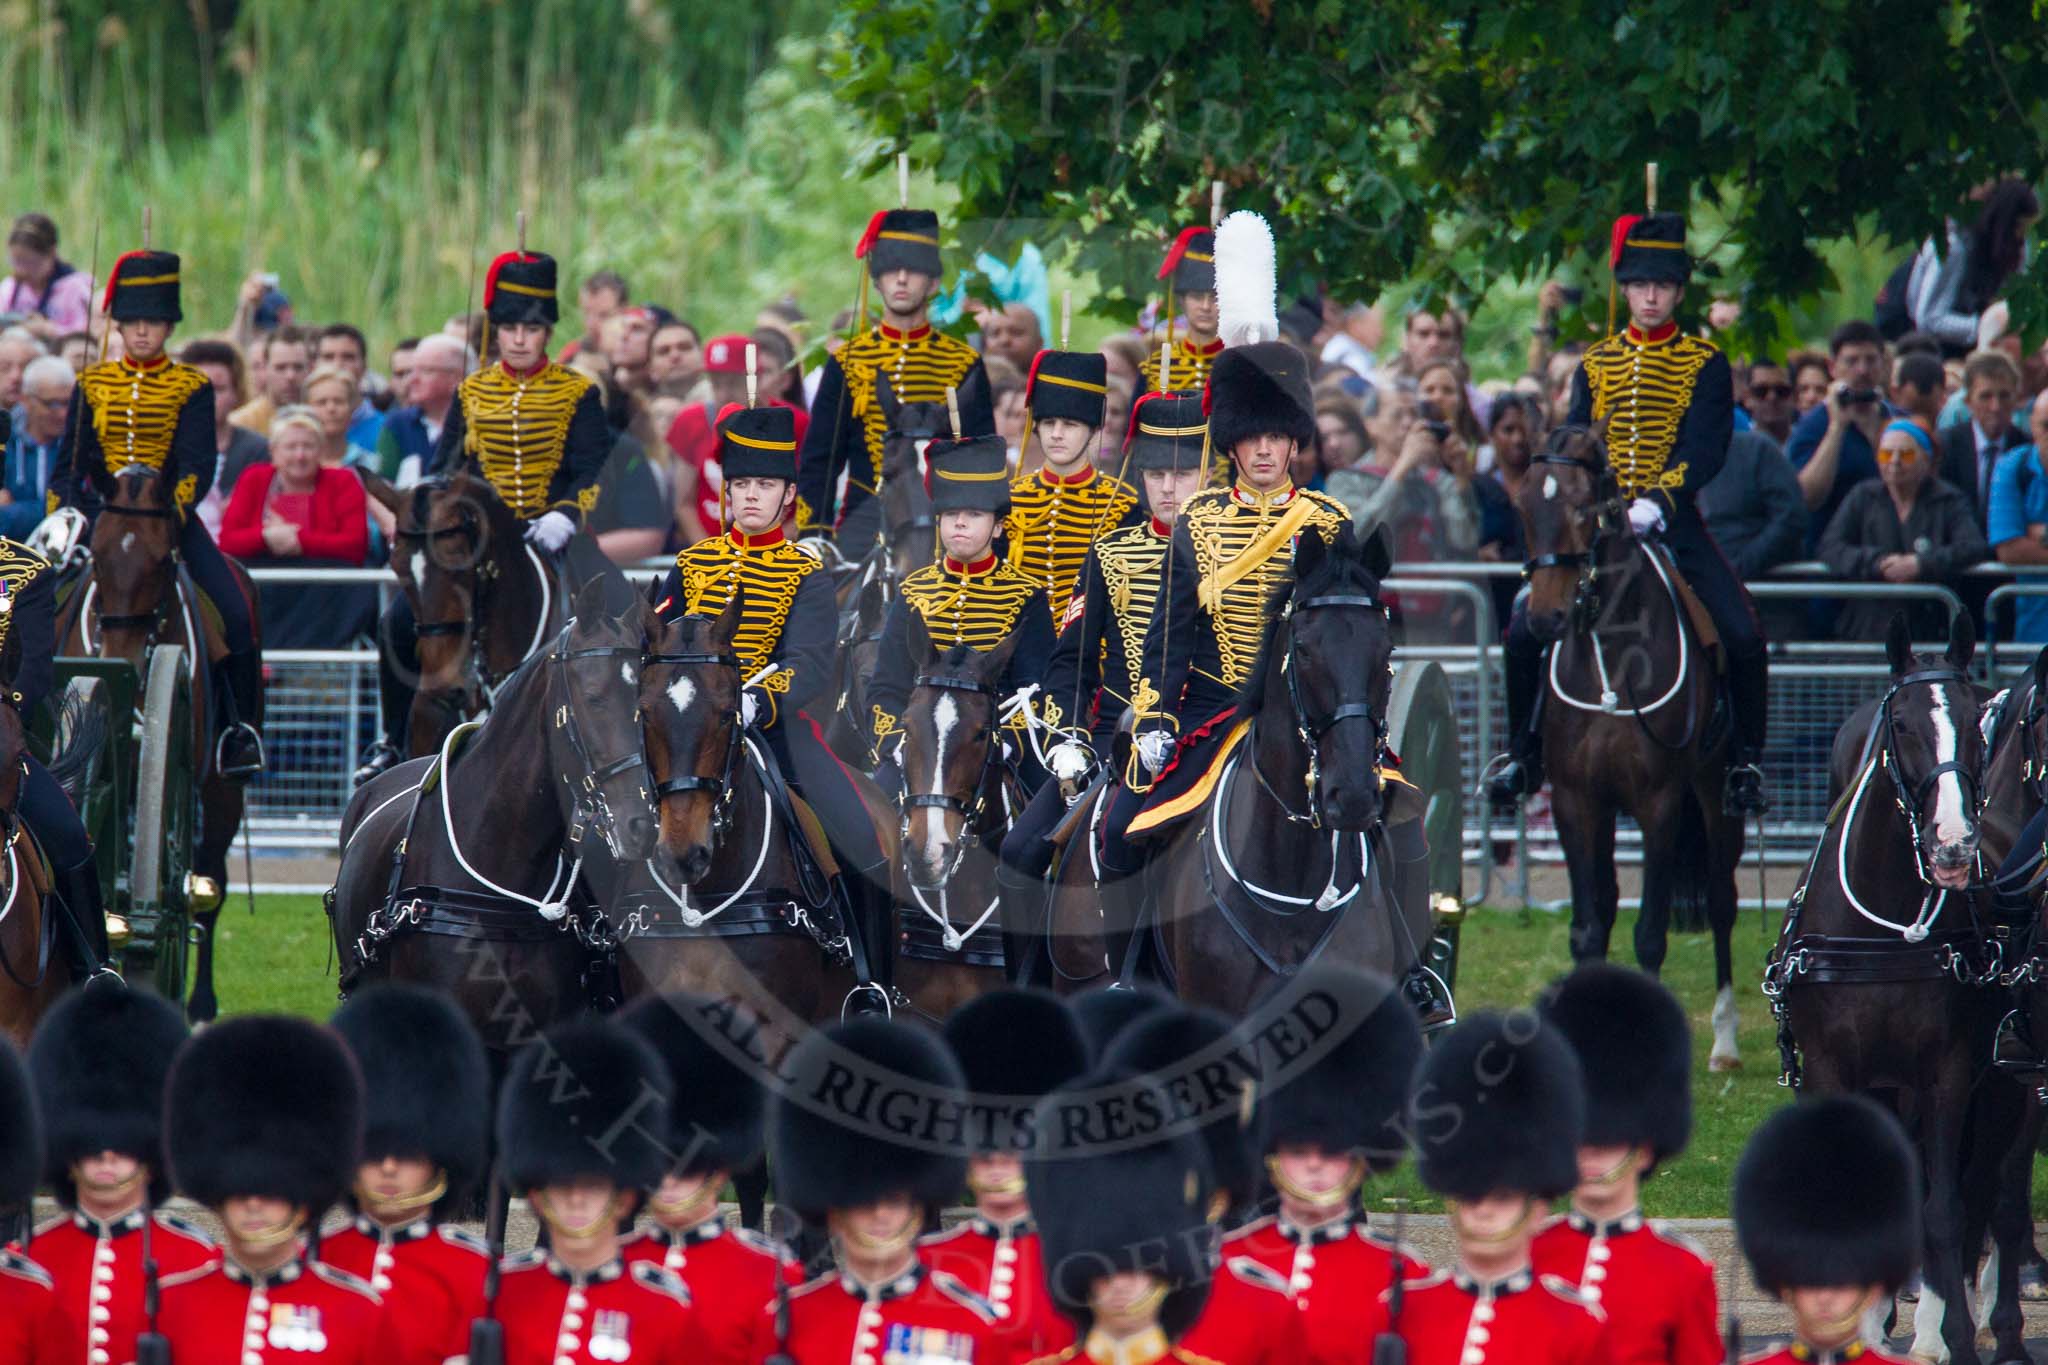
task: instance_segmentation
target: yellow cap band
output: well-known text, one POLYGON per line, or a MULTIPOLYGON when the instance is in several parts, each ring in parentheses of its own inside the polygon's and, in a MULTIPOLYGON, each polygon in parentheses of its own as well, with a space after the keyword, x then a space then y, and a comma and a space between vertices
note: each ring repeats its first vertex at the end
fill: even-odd
POLYGON ((882 231, 877 233, 877 240, 887 240, 904 241, 934 246, 939 246, 938 238, 926 235, 894 231, 882 231))
POLYGON ((180 280, 179 273, 154 276, 132 276, 117 278, 116 287, 137 286, 147 286, 176 283, 180 280))
POLYGON ((1681 241, 1664 241, 1640 239, 1627 239, 1624 243, 1624 249, 1631 247, 1662 249, 1685 250, 1685 243, 1681 241))
POLYGON ((1215 257, 1211 254, 1200 253, 1192 250, 1183 252, 1182 259, 1205 263, 1213 263, 1215 257))
POLYGON ((493 288, 533 297, 553 299, 557 291, 522 285, 500 279, 494 282, 493 288))
POLYGON ((950 472, 940 468, 933 471, 937 478, 945 481, 968 482, 987 482, 1001 480, 1007 481, 1011 476, 1007 470, 989 473, 960 473, 950 472))
POLYGON ((1141 421, 1138 426, 1138 431, 1143 434, 1176 438, 1200 435, 1207 430, 1206 424, 1186 427, 1167 427, 1155 426, 1141 421))
POLYGON ((741 446, 749 448, 773 451, 785 451, 794 452, 797 448, 797 443, 793 440, 787 442, 762 440, 745 436, 729 431, 721 432, 724 439, 741 446))
POLYGON ((1047 373, 1041 373, 1034 377, 1037 382, 1044 382, 1100 394, 1106 394, 1107 390, 1106 384, 1098 384, 1087 381, 1062 377, 1047 373))

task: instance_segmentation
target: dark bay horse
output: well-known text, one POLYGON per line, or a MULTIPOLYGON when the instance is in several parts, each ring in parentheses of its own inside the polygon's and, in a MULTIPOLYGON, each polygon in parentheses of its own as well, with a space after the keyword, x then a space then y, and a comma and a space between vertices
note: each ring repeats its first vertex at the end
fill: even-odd
POLYGON ((892 578, 898 582, 909 573, 934 562, 936 555, 936 523, 924 476, 923 451, 931 439, 951 434, 949 414, 944 403, 898 401, 885 378, 877 379, 876 400, 890 424, 884 439, 881 502, 883 541, 892 578))
POLYGON ((984 653, 965 647, 936 649, 919 616, 910 615, 909 651, 918 669, 901 718, 904 737, 899 760, 903 778, 901 863, 907 884, 897 915, 898 987, 925 1013, 941 1020, 965 1001, 1006 983, 1006 960, 1020 948, 1003 933, 996 870, 1001 841, 1024 798, 1012 763, 1006 759, 998 689, 1018 641, 1014 633, 984 653))
MULTIPOLYGON (((1238 715, 1249 727, 1226 758, 1205 805, 1166 831, 1148 874, 1156 888, 1155 936, 1164 967, 1180 997, 1238 1018, 1277 984, 1314 960, 1366 967, 1397 980, 1416 961, 1432 930, 1421 847, 1397 850, 1387 828, 1396 807, 1413 804, 1413 834, 1419 834, 1420 799, 1383 776, 1393 640, 1378 583, 1390 565, 1384 537, 1359 541, 1347 525, 1332 544, 1305 535, 1296 552, 1296 579, 1269 630, 1257 669, 1239 693, 1238 715)), ((1089 984, 1073 978, 1092 948, 1085 914, 1075 912, 1073 887, 1092 884, 1085 849, 1069 845, 1054 913, 1054 933, 1079 932, 1080 952, 1052 944, 1064 991, 1089 984)))
MULTIPOLYGON (((54 937, 64 929, 56 922, 43 862, 16 812, 25 773, 26 734, 22 719, 12 706, 0 706, 0 1034, 24 1049, 35 1026, 73 982, 67 956, 54 937)), ((72 770, 86 756, 77 745, 103 742, 103 734, 85 735, 79 723, 84 717, 73 715, 60 726, 57 751, 52 756, 50 772, 69 792, 72 770)), ((0 660, 0 676, 12 680, 19 650, 19 631, 9 635, 5 658, 0 660)))
POLYGON ((580 870, 599 853, 617 863, 636 863, 653 853, 657 834, 640 711, 647 606, 636 600, 618 620, 604 615, 604 583, 594 580, 577 595, 573 620, 505 682, 488 717, 461 747, 453 735, 433 759, 409 759, 354 792, 342 822, 343 853, 329 907, 345 995, 362 981, 389 979, 417 982, 449 992, 477 1026, 498 1065, 538 1030, 587 1008, 604 984, 594 972, 610 941, 603 909, 576 895, 580 870))
POLYGON ((1829 775, 1839 799, 1792 902, 1765 971, 1765 990, 1779 1016, 1786 1075, 1805 1091, 1868 1094, 1893 1108, 1917 1144, 1926 1178, 1923 1316, 1930 1319, 1948 1305, 1939 1329, 1953 1359, 1976 1360, 1963 1290, 1976 1248, 1964 1244, 1959 1172, 1973 1091, 1988 1068, 1991 1040, 2005 997, 1994 987, 2003 964, 1972 903, 1970 889, 1980 878, 1979 791, 1986 752, 1977 723, 1983 694, 1967 675, 1975 637, 1967 613, 1957 613, 1946 652, 1934 658, 1914 655, 1903 616, 1894 618, 1886 644, 1891 677, 1886 694, 1854 711, 1835 739, 1829 775))
POLYGON ((454 725, 485 710, 495 689, 559 630, 567 611, 558 578, 536 550, 524 541, 522 524, 489 483, 466 464, 447 477, 428 479, 402 492, 374 474, 363 475, 366 492, 395 515, 391 563, 414 614, 419 666, 408 731, 411 757, 433 754, 454 725))
POLYGON ((1574 961, 1606 958, 1619 904, 1614 854, 1617 818, 1626 813, 1642 829, 1642 907, 1633 937, 1637 963, 1654 976, 1664 963, 1674 897, 1703 898, 1714 944, 1716 977, 1711 1069, 1739 1067, 1730 941, 1737 908, 1735 874, 1745 846, 1740 821, 1725 814, 1721 799, 1727 764, 1727 727, 1712 724, 1719 687, 1713 667, 1683 604, 1677 574, 1663 548, 1633 534, 1600 434, 1579 426, 1553 431, 1516 499, 1529 550, 1527 622, 1536 638, 1551 645, 1541 724, 1557 832, 1567 862, 1573 906, 1571 949, 1574 961))
MULTIPOLYGON (((212 883, 214 895, 191 898, 197 950, 186 1009, 193 1022, 206 1022, 217 1015, 213 962, 216 924, 228 876, 227 856, 244 816, 244 784, 222 776, 216 769, 213 739, 215 694, 208 684, 211 665, 226 653, 218 624, 205 613, 189 578, 181 579, 176 555, 179 529, 170 491, 157 470, 134 465, 114 475, 98 468, 92 477, 105 504, 94 519, 90 544, 92 579, 62 607, 57 627, 61 653, 125 659, 143 676, 151 649, 158 644, 182 645, 191 677, 191 723, 201 819, 191 867, 212 883)), ((261 618, 254 586, 238 562, 227 560, 247 598, 256 648, 262 644, 261 618)), ((260 728, 262 718, 260 714, 246 718, 260 728)), ((146 689, 137 687, 138 704, 146 689)))
POLYGON ((690 616, 650 625, 651 647, 642 687, 648 760, 658 802, 659 838, 655 856, 623 871, 620 963, 622 994, 627 999, 681 989, 746 1003, 777 1051, 794 1043, 813 1024, 837 1020, 856 986, 849 926, 823 873, 796 853, 782 808, 769 789, 764 742, 740 723, 740 664, 731 644, 741 621, 742 599, 736 594, 720 616, 690 616))

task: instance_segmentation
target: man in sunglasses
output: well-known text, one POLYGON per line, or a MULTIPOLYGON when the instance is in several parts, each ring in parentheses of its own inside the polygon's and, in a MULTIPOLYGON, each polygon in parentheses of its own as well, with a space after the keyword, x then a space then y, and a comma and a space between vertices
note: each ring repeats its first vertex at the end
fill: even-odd
POLYGON ((1791 376, 1783 365, 1768 359, 1751 361, 1747 371, 1745 408, 1756 430, 1770 437, 1781 449, 1789 437, 1792 426, 1798 415, 1791 376))

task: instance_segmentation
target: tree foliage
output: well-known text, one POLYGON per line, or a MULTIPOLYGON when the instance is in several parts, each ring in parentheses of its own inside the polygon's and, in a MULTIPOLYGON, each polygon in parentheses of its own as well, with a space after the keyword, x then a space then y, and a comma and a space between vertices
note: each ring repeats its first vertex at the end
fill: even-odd
POLYGON ((1966 207, 1970 188, 2002 172, 2039 178, 2048 144, 2048 61, 2042 60, 2040 11, 2026 0, 1811 0, 1795 5, 1735 5, 1696 0, 1481 0, 1448 6, 1411 0, 1229 0, 1193 5, 1132 5, 1116 0, 859 0, 842 11, 836 77, 888 147, 902 147, 962 194, 959 212, 972 245, 1033 236, 1068 247, 1074 268, 1101 273, 1117 305, 1146 292, 1158 247, 1178 225, 1205 219, 1211 178, 1227 183, 1227 203, 1270 215, 1292 283, 1360 298, 1407 277, 1472 297, 1495 281, 1575 265, 1599 295, 1610 220, 1644 206, 1644 162, 1661 166, 1660 204, 1690 210, 1695 248, 1761 318, 1829 286, 1822 244, 1852 235, 1912 245, 1966 207))

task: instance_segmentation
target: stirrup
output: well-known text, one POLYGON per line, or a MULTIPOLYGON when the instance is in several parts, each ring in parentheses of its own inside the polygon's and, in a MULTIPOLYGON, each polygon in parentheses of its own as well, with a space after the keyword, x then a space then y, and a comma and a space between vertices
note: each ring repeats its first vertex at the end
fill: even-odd
POLYGON ((1477 780, 1477 795, 1500 813, 1511 813, 1521 803, 1542 787, 1541 777, 1534 763, 1510 751, 1495 755, 1482 769, 1477 780))
POLYGON ((893 1005, 889 991, 876 982, 868 981, 856 984, 843 999, 840 1014, 842 1022, 855 1017, 878 1015, 884 1018, 893 1017, 893 1005), (870 1004, 860 1004, 856 1001, 874 1002, 870 1004), (880 1009, 873 1008, 877 1003, 880 1009))
POLYGON ((1752 761, 1730 766, 1724 782, 1723 809, 1725 814, 1743 817, 1758 816, 1768 813, 1771 808, 1770 803, 1764 792, 1764 774, 1759 765, 1752 761), (1746 782, 1742 780, 1746 775, 1750 780, 1746 782))
POLYGON ((2002 1017, 1996 1029, 1992 1049, 1993 1068, 2008 1075, 2038 1075, 2047 1070, 2029 1035, 2028 1022, 2019 1009, 2012 1009, 2002 1017))
POLYGON ((403 759, 396 747, 387 739, 380 739, 366 749, 352 775, 352 786, 360 786, 397 765, 403 759))
POLYGON ((1416 1012, 1423 1032, 1429 1034, 1447 1028, 1456 1022, 1458 1017, 1455 1002, 1449 987, 1436 972, 1418 962, 1404 974, 1399 984, 1402 995, 1416 1012))
POLYGON ((246 722, 237 722, 222 730, 215 743, 215 768, 220 775, 231 780, 244 781, 262 772, 268 764, 261 734, 246 722), (231 765, 227 760, 229 740, 244 738, 255 747, 254 760, 231 765))

